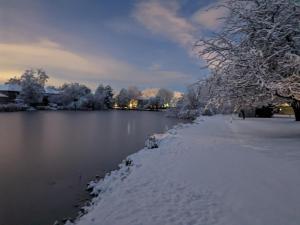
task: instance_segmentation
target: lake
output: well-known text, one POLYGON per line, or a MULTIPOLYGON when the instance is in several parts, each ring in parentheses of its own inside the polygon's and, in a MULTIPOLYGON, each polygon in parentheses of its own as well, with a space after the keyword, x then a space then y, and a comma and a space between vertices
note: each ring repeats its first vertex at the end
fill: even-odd
POLYGON ((30 112, 0 113, 0 225, 52 225, 55 220, 60 220, 67 217, 74 217, 79 210, 79 206, 83 205, 89 196, 85 189, 87 183, 98 175, 102 177, 109 171, 116 169, 118 164, 126 157, 142 148, 147 137, 154 133, 164 132, 180 121, 176 119, 165 117, 163 112, 134 111, 93 111, 89 112, 79 111, 46 111, 30 112))

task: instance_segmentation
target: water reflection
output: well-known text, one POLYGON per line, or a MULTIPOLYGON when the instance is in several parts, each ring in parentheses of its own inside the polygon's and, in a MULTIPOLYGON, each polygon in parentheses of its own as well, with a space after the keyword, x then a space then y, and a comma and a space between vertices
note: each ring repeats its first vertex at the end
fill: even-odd
POLYGON ((166 118, 159 112, 113 111, 109 112, 41 112, 19 113, 0 113, 0 225, 51 225, 55 219, 59 219, 77 214, 78 208, 73 207, 86 200, 87 194, 83 191, 87 182, 94 178, 96 174, 103 176, 106 172, 116 168, 119 162, 128 155, 143 147, 146 136, 156 132, 162 132, 177 123, 178 120, 166 118))

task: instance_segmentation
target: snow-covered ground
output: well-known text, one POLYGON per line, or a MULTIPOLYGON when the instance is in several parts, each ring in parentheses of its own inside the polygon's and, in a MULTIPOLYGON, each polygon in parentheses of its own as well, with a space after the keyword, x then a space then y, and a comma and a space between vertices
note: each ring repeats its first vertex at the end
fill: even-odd
POLYGON ((159 144, 159 148, 145 149, 129 157, 132 161, 132 165, 128 166, 123 165, 120 170, 113 172, 103 180, 96 184, 94 190, 95 194, 100 191, 100 195, 93 200, 93 205, 88 208, 88 213, 79 219, 75 224, 80 225, 204 225, 216 224, 229 225, 300 225, 300 124, 289 118, 259 119, 248 119, 244 121, 237 118, 215 116, 199 118, 194 124, 184 125, 170 130, 159 144))

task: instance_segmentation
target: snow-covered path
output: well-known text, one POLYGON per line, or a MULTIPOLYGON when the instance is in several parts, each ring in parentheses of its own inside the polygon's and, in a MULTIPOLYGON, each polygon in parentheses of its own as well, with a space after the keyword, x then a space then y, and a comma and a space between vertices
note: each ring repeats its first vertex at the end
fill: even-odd
POLYGON ((238 119, 231 121, 231 117, 216 116, 214 117, 204 117, 193 124, 170 130, 168 134, 162 141, 158 149, 145 149, 131 156, 134 165, 128 167, 124 167, 108 176, 95 187, 95 191, 101 190, 101 194, 94 201, 94 205, 90 207, 87 214, 79 219, 76 224, 81 225, 178 225, 208 225, 212 224, 233 225, 300 225, 300 124, 286 118, 276 119, 251 119, 243 121, 238 119))

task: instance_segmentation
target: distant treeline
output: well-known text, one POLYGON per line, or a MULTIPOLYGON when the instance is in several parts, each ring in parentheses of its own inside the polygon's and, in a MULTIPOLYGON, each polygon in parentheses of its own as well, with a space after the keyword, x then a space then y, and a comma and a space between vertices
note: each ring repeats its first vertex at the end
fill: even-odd
MULTIPOLYGON (((141 91, 137 87, 133 86, 126 88, 122 88, 116 95, 110 85, 106 85, 100 84, 94 92, 85 85, 77 83, 66 83, 59 87, 51 86, 46 86, 49 77, 43 69, 31 69, 25 71, 19 78, 15 77, 11 78, 5 83, 6 89, 0 90, 0 94, 2 91, 2 100, 6 95, 7 97, 6 103, 10 103, 11 107, 20 108, 24 109, 24 106, 33 107, 39 109, 54 109, 103 110, 115 108, 124 109, 150 109, 155 110, 169 107, 174 104, 174 96, 173 92, 164 88, 158 89, 156 96, 148 97, 143 96, 141 91), (18 107, 17 107, 13 104, 18 104, 18 107)), ((5 98, 2 102, 2 109, 4 106, 5 98)))

